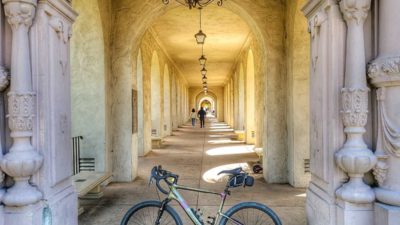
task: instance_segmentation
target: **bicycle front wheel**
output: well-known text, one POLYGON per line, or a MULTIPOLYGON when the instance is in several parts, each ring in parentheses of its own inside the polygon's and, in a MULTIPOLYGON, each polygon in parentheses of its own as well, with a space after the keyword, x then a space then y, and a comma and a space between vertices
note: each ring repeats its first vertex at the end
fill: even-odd
POLYGON ((239 225, 237 224, 246 225, 282 225, 280 220, 276 213, 266 206, 262 204, 254 202, 244 202, 234 206, 230 209, 224 214, 229 218, 223 217, 219 225, 239 225))
POLYGON ((179 216, 173 208, 167 205, 158 223, 156 223, 159 211, 161 207, 161 202, 157 201, 146 201, 138 204, 132 207, 125 215, 121 222, 121 225, 138 225, 136 224, 145 225, 182 225, 182 222, 179 216))

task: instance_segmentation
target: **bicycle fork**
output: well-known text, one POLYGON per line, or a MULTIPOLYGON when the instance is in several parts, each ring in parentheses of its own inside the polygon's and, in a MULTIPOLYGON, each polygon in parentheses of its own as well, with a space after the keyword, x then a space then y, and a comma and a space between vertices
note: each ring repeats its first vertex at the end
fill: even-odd
POLYGON ((161 202, 161 206, 158 212, 158 214, 157 218, 155 222, 155 225, 160 225, 160 221, 167 205, 171 200, 170 199, 166 199, 161 202))

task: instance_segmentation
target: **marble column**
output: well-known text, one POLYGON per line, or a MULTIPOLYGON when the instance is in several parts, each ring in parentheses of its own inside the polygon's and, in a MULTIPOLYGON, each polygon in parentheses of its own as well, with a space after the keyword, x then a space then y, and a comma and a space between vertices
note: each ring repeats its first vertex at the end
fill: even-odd
POLYGON ((13 186, 8 189, 4 197, 3 202, 6 206, 26 206, 37 202, 42 199, 42 194, 30 181, 31 176, 35 174, 40 168, 43 162, 43 157, 36 152, 31 142, 33 131, 34 106, 36 94, 32 90, 32 81, 29 39, 28 35, 35 13, 37 0, 3 0, 6 18, 11 27, 12 34, 11 82, 10 91, 8 94, 8 118, 13 144, 8 153, 4 157, 1 162, 1 167, 3 171, 13 178, 15 182, 13 186))
POLYGON ((379 184, 379 187, 375 189, 376 197, 378 201, 387 205, 397 206, 397 218, 400 219, 400 123, 400 106, 400 45, 398 38, 400 35, 400 26, 397 24, 400 20, 400 2, 396 0, 379 1, 379 54, 377 58, 369 64, 368 73, 372 84, 377 88, 378 114, 378 127, 377 148, 375 154, 378 158, 378 162, 374 170, 375 177, 379 184))
POLYGON ((372 203, 375 199, 375 195, 371 187, 363 182, 363 178, 364 174, 372 169, 376 163, 376 157, 368 148, 363 139, 368 116, 368 98, 369 88, 367 87, 364 39, 364 32, 363 27, 370 8, 371 0, 341 0, 340 7, 347 25, 346 52, 345 75, 345 86, 342 90, 342 119, 345 127, 344 131, 347 138, 342 148, 336 153, 335 157, 337 165, 349 175, 349 181, 341 186, 336 192, 338 203, 341 208, 339 212, 339 224, 365 225, 372 224, 372 203))

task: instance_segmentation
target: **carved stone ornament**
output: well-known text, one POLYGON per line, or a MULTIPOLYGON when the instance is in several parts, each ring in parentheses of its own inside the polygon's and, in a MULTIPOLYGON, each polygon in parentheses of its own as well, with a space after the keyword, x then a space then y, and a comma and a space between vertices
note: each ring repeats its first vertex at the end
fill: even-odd
POLYGON ((378 87, 386 85, 388 83, 392 83, 390 84, 396 83, 398 86, 400 83, 400 56, 395 56, 397 57, 379 58, 377 59, 372 62, 368 65, 368 75, 370 79, 371 77, 371 82, 374 84, 378 87))
POLYGON ((389 168, 387 161, 389 157, 386 155, 380 155, 382 156, 377 156, 377 163, 375 166, 373 170, 373 174, 379 185, 383 185, 385 180, 386 180, 387 174, 387 172, 389 168))
POLYGON ((389 155, 400 158, 400 131, 395 125, 395 123, 391 122, 386 110, 385 97, 386 93, 386 89, 387 88, 383 87, 378 89, 377 93, 378 107, 379 132, 380 132, 379 140, 384 148, 384 152, 389 155))
POLYGON ((22 131, 24 137, 26 132, 30 132, 32 131, 34 112, 34 101, 35 93, 29 92, 31 93, 20 93, 10 92, 8 93, 9 115, 8 114, 9 121, 9 126, 12 132, 12 137, 18 136, 17 133, 22 131))
POLYGON ((343 13, 344 18, 348 23, 352 23, 354 22, 358 25, 363 24, 368 15, 369 9, 370 11, 371 0, 342 0, 340 3, 341 10, 343 13))
POLYGON ((362 127, 366 125, 368 116, 368 95, 369 89, 365 88, 366 89, 361 89, 343 88, 342 91, 342 111, 341 111, 343 118, 344 125, 347 127, 352 126, 358 127, 362 127))
POLYGON ((11 27, 13 31, 17 30, 19 28, 23 28, 21 27, 28 29, 32 24, 33 19, 35 15, 36 1, 34 0, 2 0, 5 5, 4 9, 7 20, 11 27))
POLYGON ((10 82, 10 76, 8 71, 2 66, 0 66, 0 92, 2 92, 9 86, 10 82))

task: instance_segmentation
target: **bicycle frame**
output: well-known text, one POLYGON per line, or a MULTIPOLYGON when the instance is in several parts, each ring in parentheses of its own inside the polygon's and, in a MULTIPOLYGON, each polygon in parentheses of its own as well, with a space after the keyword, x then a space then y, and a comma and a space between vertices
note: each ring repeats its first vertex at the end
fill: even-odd
POLYGON ((203 225, 192 211, 190 207, 186 201, 178 191, 179 190, 183 190, 195 192, 208 194, 217 195, 221 197, 221 201, 217 214, 215 218, 215 223, 213 224, 217 224, 219 223, 221 218, 223 217, 233 222, 238 225, 242 225, 241 223, 225 215, 222 211, 228 194, 227 191, 221 192, 221 193, 210 191, 203 189, 188 187, 175 184, 172 184, 170 187, 169 185, 170 191, 167 198, 166 197, 167 202, 173 200, 177 201, 182 208, 189 217, 193 223, 195 225, 203 225))

